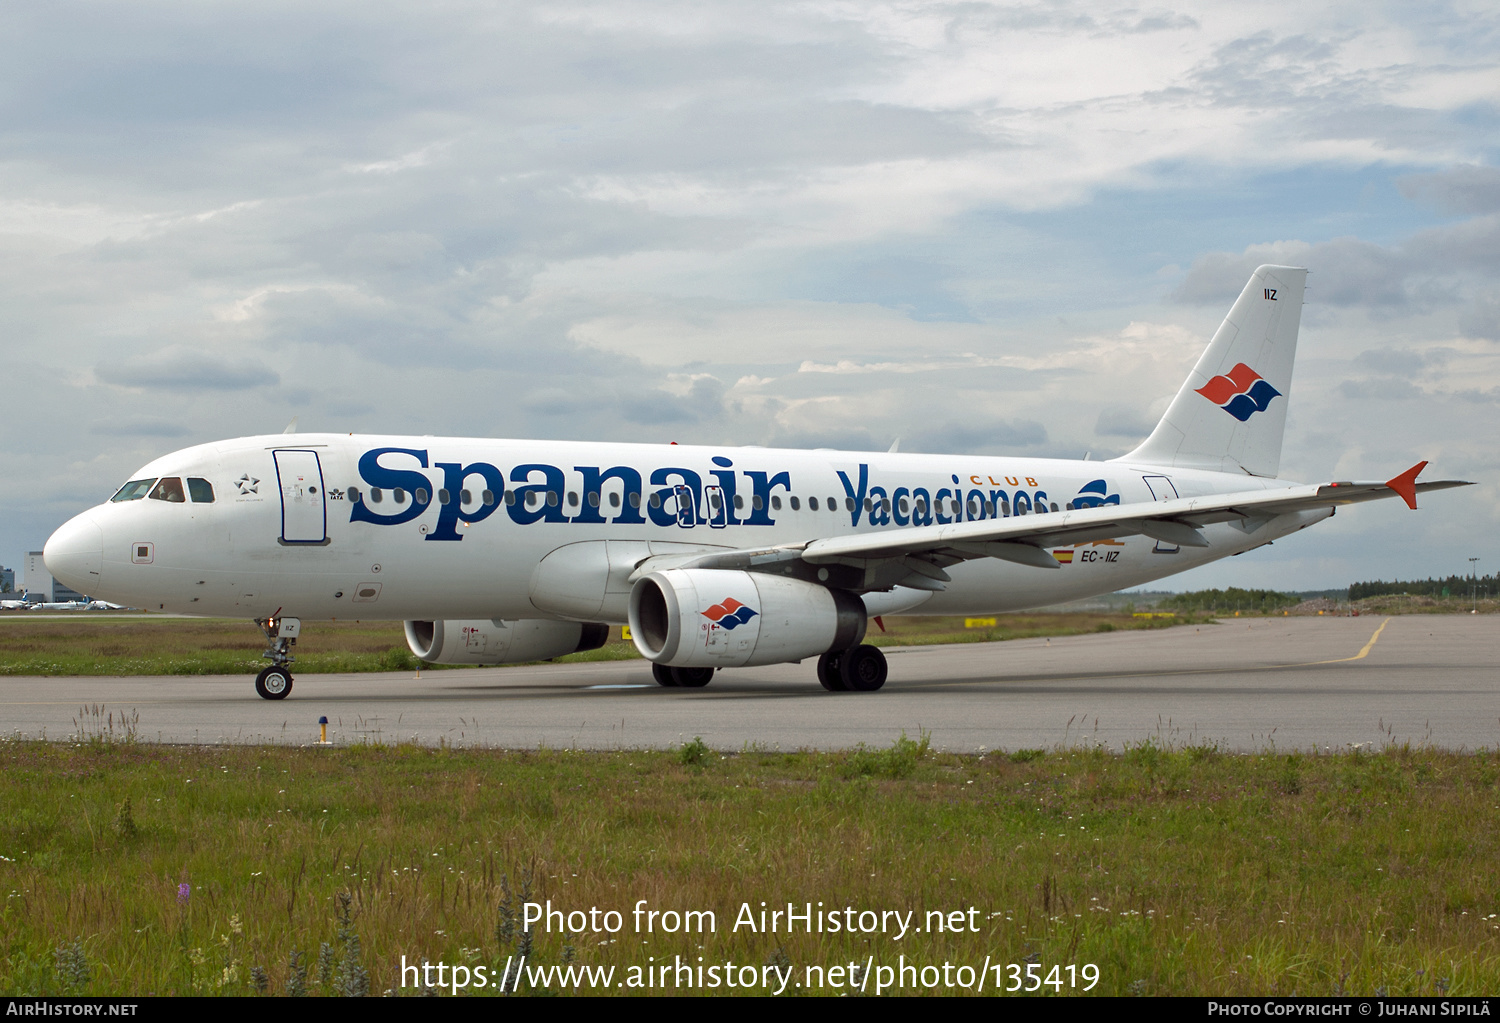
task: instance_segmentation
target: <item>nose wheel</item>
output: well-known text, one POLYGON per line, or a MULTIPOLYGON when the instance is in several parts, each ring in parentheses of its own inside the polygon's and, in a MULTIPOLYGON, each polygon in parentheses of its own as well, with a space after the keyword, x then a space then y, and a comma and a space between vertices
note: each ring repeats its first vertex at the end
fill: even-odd
POLYGON ((258 695, 267 700, 278 700, 283 699, 290 693, 293 683, 292 675, 284 668, 272 666, 264 669, 256 676, 255 687, 258 695))
POLYGON ((272 665, 262 670, 256 677, 255 688, 258 695, 267 701, 285 699, 292 689, 293 679, 290 673, 290 665, 294 659, 291 649, 300 634, 300 619, 287 617, 280 618, 255 619, 267 639, 269 645, 262 656, 272 661, 272 665))

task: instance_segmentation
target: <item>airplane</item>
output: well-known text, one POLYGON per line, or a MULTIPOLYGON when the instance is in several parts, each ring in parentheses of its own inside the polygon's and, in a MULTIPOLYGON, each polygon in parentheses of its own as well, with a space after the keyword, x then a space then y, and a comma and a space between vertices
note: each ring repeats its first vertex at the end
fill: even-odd
POLYGON ((629 625, 633 642, 663 687, 703 687, 720 669, 816 659, 816 680, 829 691, 875 691, 888 678, 884 654, 864 641, 868 620, 891 614, 959 615, 1043 606, 1127 588, 1251 550, 1330 518, 1343 505, 1397 496, 1415 510, 1417 494, 1470 484, 1459 480, 1416 482, 1424 461, 1387 480, 1301 484, 1277 479, 1307 270, 1266 264, 1257 268, 1153 432, 1129 454, 1103 462, 1020 457, 343 434, 276 434, 198 445, 152 460, 107 501, 60 526, 45 545, 44 562, 55 577, 81 592, 147 610, 252 618, 267 636, 266 666, 254 683, 261 698, 283 699, 292 691, 293 650, 304 620, 402 619, 411 652, 428 663, 479 665, 542 660, 602 646, 612 625, 629 625))

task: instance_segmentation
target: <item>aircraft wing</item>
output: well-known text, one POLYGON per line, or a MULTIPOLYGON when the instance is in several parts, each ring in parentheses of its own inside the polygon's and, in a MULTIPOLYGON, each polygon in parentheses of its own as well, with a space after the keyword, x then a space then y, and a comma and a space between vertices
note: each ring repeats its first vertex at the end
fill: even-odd
MULTIPOLYGON (((985 556, 1051 570, 1061 566, 1046 548, 1138 535, 1186 547, 1208 547, 1200 528, 1213 523, 1238 522, 1247 534, 1283 514, 1400 496, 1414 510, 1417 494, 1472 484, 1465 480, 1415 482, 1426 461, 1385 482, 1347 481, 1071 510, 949 524, 892 529, 759 549, 744 549, 676 559, 670 567, 786 571, 792 562, 863 570, 864 579, 851 587, 862 590, 884 589, 893 584, 940 591, 949 579, 943 567, 985 556)), ((641 565, 636 574, 667 566, 654 557, 641 565)))

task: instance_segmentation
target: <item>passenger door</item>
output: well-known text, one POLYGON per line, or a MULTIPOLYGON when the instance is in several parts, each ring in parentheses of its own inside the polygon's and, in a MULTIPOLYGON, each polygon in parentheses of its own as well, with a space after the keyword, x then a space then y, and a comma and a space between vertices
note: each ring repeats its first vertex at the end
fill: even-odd
POLYGON ((284 545, 327 545, 325 490, 319 457, 314 450, 274 450, 282 508, 280 542, 284 545))

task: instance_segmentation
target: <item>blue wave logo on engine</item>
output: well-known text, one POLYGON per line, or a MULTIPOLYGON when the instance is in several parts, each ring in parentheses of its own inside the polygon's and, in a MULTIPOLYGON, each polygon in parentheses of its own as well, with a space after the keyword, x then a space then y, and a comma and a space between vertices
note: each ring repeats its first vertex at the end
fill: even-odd
POLYGON ((749 622, 758 613, 731 597, 712 606, 701 613, 716 625, 730 631, 749 622))
POLYGON ((1103 479, 1098 479, 1088 483, 1081 487, 1078 494, 1072 501, 1073 509, 1094 508, 1109 505, 1119 506, 1120 502, 1119 494, 1108 494, 1108 483, 1103 479))

